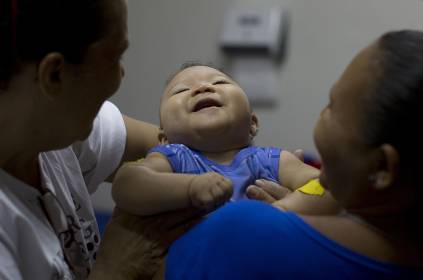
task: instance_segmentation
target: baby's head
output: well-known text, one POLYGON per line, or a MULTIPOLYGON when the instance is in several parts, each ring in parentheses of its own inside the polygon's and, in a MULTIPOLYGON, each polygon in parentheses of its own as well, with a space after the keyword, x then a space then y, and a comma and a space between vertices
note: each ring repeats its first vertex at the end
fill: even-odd
POLYGON ((182 67, 170 80, 167 84, 161 99, 160 113, 161 129, 160 139, 161 143, 180 143, 197 150, 208 152, 217 152, 244 147, 250 144, 258 129, 257 117, 253 113, 246 95, 242 89, 231 77, 214 67, 198 64, 189 64, 182 67))

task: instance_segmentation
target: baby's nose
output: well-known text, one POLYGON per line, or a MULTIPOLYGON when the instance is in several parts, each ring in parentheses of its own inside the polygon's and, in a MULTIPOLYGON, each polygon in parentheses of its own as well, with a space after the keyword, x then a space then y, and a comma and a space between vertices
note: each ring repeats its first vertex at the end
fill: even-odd
POLYGON ((215 92, 214 86, 208 83, 205 83, 200 85, 194 90, 193 91, 193 96, 195 96, 195 95, 207 92, 215 92))

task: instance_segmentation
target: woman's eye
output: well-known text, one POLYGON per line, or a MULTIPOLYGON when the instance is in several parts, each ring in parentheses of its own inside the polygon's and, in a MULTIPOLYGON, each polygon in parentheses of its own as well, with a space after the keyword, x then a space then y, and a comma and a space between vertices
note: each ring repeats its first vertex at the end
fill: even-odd
POLYGON ((332 99, 331 101, 330 99, 327 105, 328 108, 331 109, 333 105, 332 99))
POLYGON ((225 84, 229 84, 229 82, 225 80, 219 80, 215 82, 214 81, 213 85, 225 84))

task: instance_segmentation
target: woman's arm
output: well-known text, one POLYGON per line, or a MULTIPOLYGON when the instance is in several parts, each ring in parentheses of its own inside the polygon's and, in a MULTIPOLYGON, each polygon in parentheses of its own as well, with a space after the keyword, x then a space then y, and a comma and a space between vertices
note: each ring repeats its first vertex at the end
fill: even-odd
POLYGON ((256 200, 272 204, 276 207, 284 211, 292 211, 306 215, 316 215, 337 214, 341 209, 337 201, 332 197, 331 193, 327 190, 320 196, 307 194, 297 191, 292 192, 288 189, 273 182, 264 180, 257 180, 256 185, 252 185, 247 188, 247 194, 250 199, 256 200))
POLYGON ((127 116, 123 116, 124 121, 127 133, 127 136, 125 150, 122 159, 122 163, 136 160, 145 156, 150 149, 159 144, 158 139, 159 128, 155 125, 134 119, 127 116))
POLYGON ((269 181, 263 180, 259 180, 255 185, 247 187, 247 194, 249 198, 273 204, 276 207, 283 210, 287 210, 309 215, 321 215, 338 213, 340 210, 338 203, 332 196, 330 192, 326 190, 320 195, 307 194, 296 190, 304 185, 308 182, 318 177, 321 172, 317 169, 304 163, 298 156, 286 151, 282 151, 280 156, 279 167, 279 179, 283 187, 269 181))
POLYGON ((89 276, 89 280, 135 280, 152 279, 162 265, 169 246, 175 240, 181 236, 195 224, 201 220, 202 213, 195 209, 191 208, 152 216, 147 216, 143 217, 132 215, 120 209, 115 209, 112 219, 107 226, 98 251, 96 262, 89 276))
POLYGON ((152 124, 134 119, 124 115, 122 115, 125 126, 126 132, 126 138, 125 149, 121 159, 120 163, 114 172, 107 178, 106 182, 113 182, 113 181, 118 169, 126 162, 134 161, 141 158, 145 157, 148 151, 155 146, 159 144, 158 139, 159 128, 152 124))
POLYGON ((321 195, 313 195, 307 194, 297 191, 295 191, 287 195, 283 198, 272 203, 276 207, 282 210, 287 211, 293 211, 300 214, 307 215, 330 215, 337 214, 342 210, 338 203, 333 197, 329 191, 325 190, 325 192, 321 195))

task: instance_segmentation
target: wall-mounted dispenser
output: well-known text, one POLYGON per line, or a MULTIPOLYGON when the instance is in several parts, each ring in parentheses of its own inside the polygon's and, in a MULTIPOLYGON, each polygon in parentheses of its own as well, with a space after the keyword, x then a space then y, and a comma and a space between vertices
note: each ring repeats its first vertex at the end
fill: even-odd
POLYGON ((253 105, 271 105, 275 104, 277 95, 281 90, 279 86, 278 79, 279 68, 284 56, 286 43, 288 24, 288 14, 282 6, 266 5, 235 6, 229 9, 225 15, 222 32, 220 40, 220 46, 226 55, 227 61, 228 71, 241 86, 244 89, 253 105))

